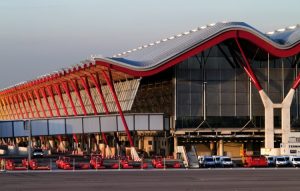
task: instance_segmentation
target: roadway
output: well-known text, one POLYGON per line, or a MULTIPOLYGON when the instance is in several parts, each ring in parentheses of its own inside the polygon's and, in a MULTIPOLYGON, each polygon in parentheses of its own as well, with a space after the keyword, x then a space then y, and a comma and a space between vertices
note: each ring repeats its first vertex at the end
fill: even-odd
POLYGON ((104 170, 95 171, 93 170, 81 171, 74 171, 30 172, 14 172, 0 173, 0 191, 8 191, 12 190, 19 191, 42 191, 53 190, 57 191, 64 190, 80 191, 105 190, 115 190, 130 191, 137 190, 148 191, 159 190, 170 191, 179 190, 181 191, 204 190, 208 191, 213 190, 234 190, 238 191, 253 190, 268 190, 272 191, 281 190, 299 190, 300 186, 300 169, 296 168, 280 168, 258 169, 232 168, 234 169, 202 169, 188 170, 182 169, 176 170, 172 169, 168 170, 104 170))

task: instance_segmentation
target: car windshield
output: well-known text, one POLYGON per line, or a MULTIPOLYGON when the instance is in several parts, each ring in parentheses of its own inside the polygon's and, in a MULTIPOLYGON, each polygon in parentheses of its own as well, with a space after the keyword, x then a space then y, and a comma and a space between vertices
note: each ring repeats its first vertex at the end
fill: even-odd
POLYGON ((230 162, 232 160, 229 158, 223 158, 223 161, 230 162))
POLYGON ((294 161, 300 161, 300 158, 294 158, 294 161))
POLYGON ((43 152, 42 149, 35 149, 34 152, 43 152))
POLYGON ((273 157, 268 157, 268 160, 273 161, 273 157))
POLYGON ((275 160, 280 161, 285 161, 285 159, 283 158, 278 158, 275 160))
POLYGON ((215 161, 219 161, 220 159, 220 157, 215 157, 215 161))
POLYGON ((205 161, 208 162, 213 162, 213 159, 211 158, 205 158, 205 161))

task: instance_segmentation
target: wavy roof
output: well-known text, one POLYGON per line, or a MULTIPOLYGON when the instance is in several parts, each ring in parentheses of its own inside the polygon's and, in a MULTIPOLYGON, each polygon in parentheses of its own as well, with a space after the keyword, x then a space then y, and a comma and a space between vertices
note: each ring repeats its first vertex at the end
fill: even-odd
MULTIPOLYGON (((244 34, 244 39, 246 33, 249 37, 253 37, 261 40, 255 44, 265 49, 269 46, 275 49, 284 51, 292 48, 299 44, 300 38, 300 29, 299 25, 289 27, 265 34, 261 32, 249 25, 243 22, 218 22, 220 23, 215 23, 201 27, 176 35, 151 43, 139 47, 116 55, 110 58, 94 58, 96 60, 105 62, 134 70, 149 70, 159 66, 176 57, 198 46, 202 45, 219 36, 225 35, 227 32, 234 31, 239 31, 244 34)), ((253 39, 249 38, 248 40, 252 41, 253 39)))
POLYGON ((299 54, 300 50, 300 26, 298 25, 276 30, 268 33, 263 33, 243 22, 221 22, 217 23, 214 23, 200 27, 163 39, 138 47, 110 57, 94 57, 90 60, 86 60, 75 66, 38 77, 38 78, 31 81, 23 82, 13 86, 0 90, 0 94, 7 90, 11 91, 17 87, 19 88, 40 84, 50 80, 61 78, 71 77, 74 72, 79 75, 84 75, 85 73, 81 70, 89 70, 93 71, 92 67, 99 66, 98 70, 109 70, 134 76, 147 76, 155 74, 164 70, 196 54, 222 42, 228 39, 238 38, 239 39, 245 39, 249 41, 273 55, 279 57, 286 57, 299 54))

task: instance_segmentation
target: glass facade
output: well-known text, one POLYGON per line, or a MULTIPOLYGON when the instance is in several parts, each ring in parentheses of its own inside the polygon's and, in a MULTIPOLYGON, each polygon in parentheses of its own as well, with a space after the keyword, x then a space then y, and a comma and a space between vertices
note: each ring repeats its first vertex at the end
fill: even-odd
MULTIPOLYGON (((236 48, 227 43, 216 46, 186 60, 175 66, 174 70, 176 83, 176 128, 199 128, 212 127, 216 128, 229 127, 243 127, 248 121, 248 127, 253 127, 264 128, 264 108, 257 89, 251 84, 247 75, 241 67, 240 63, 242 60, 240 55, 236 48), (207 123, 201 123, 205 120, 207 123)), ((284 97, 290 89, 298 71, 298 67, 296 61, 297 56, 288 58, 280 59, 268 57, 268 53, 258 49, 257 51, 251 54, 251 66, 261 85, 274 103, 281 103, 284 97)), ((299 126, 299 93, 297 89, 291 108, 291 120, 293 128, 299 126)), ((275 127, 281 127, 281 110, 274 110, 275 115, 274 120, 275 127)))

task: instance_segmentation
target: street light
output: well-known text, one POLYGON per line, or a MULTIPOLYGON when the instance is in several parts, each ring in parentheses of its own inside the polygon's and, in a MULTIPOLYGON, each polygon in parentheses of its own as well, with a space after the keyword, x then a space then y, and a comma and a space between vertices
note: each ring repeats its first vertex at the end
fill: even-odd
POLYGON ((28 163, 31 159, 31 120, 24 120, 24 122, 25 130, 28 131, 29 135, 28 136, 28 163))

